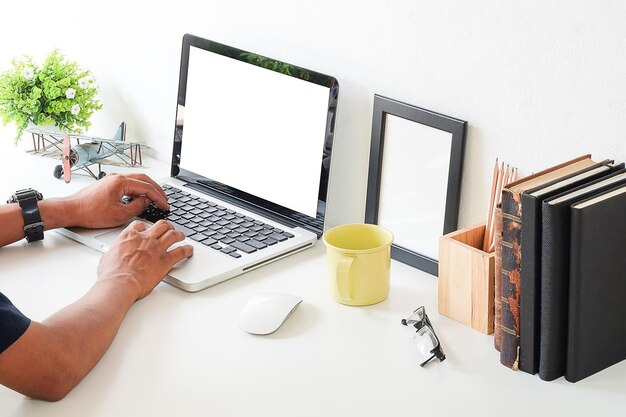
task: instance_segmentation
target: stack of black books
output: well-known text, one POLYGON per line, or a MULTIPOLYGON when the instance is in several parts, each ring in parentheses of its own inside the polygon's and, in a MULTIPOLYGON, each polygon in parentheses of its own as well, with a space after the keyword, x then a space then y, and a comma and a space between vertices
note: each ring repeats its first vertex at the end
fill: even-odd
POLYGON ((495 328, 502 334, 501 361, 507 366, 534 374, 538 372, 541 379, 551 380, 564 376, 567 381, 576 382, 626 358, 626 276, 626 171, 623 164, 607 160, 597 163, 586 155, 507 185, 503 193, 503 229, 502 270, 500 274, 501 301, 503 306, 501 328, 495 328))

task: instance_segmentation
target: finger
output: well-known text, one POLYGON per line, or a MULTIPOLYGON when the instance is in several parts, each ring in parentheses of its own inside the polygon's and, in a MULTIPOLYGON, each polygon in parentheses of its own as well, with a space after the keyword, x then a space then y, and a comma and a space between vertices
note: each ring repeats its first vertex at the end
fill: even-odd
POLYGON ((134 220, 134 221, 130 223, 128 227, 124 230, 134 230, 140 232, 147 230, 147 226, 146 225, 143 221, 138 220, 134 220))
POLYGON ((165 248, 168 248, 175 243, 183 241, 185 239, 185 235, 181 232, 177 230, 173 229, 165 232, 158 240, 163 244, 165 248))
POLYGON ((132 217, 138 215, 143 212, 146 208, 151 202, 150 198, 145 197, 141 196, 135 198, 129 203, 124 205, 124 210, 128 211, 128 216, 132 217))
POLYGON ((164 220, 159 220, 152 226, 148 229, 148 231, 149 235, 157 239, 158 239, 169 230, 173 230, 173 228, 172 224, 164 220))
POLYGON ((143 181, 148 183, 155 187, 158 191, 160 191, 164 198, 167 199, 167 196, 165 192, 159 184, 150 177, 148 175, 140 173, 132 173, 126 175, 130 178, 131 178, 143 181))
POLYGON ((193 255, 194 249, 192 245, 183 245, 185 246, 180 246, 173 249, 167 252, 167 259, 170 265, 174 265, 180 261, 187 258, 191 257, 193 255))
POLYGON ((133 197, 142 196, 146 196, 160 208, 164 210, 169 210, 169 205, 167 202, 167 198, 164 196, 163 191, 160 187, 156 187, 144 181, 132 178, 128 178, 124 185, 123 192, 124 195, 128 195, 133 197))

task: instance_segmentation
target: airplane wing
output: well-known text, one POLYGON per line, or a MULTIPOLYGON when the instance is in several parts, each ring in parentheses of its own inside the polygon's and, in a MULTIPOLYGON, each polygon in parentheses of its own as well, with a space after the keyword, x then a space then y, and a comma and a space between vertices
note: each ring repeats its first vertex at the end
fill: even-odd
POLYGON ((139 145, 146 150, 151 148, 143 143, 131 140, 123 140, 100 138, 98 137, 79 134, 70 134, 71 139, 76 139, 82 141, 87 141, 99 143, 105 143, 117 145, 125 145, 123 144, 132 145, 139 145))
POLYGON ((57 159, 62 159, 62 154, 63 154, 61 149, 54 147, 49 147, 49 148, 37 150, 29 149, 31 150, 26 150, 27 153, 40 156, 52 158, 57 159))
POLYGON ((64 135, 69 134, 71 140, 82 141, 87 141, 100 143, 123 144, 141 145, 142 148, 146 149, 150 149, 150 147, 144 143, 131 140, 111 139, 75 133, 57 132, 39 128, 29 128, 25 131, 38 135, 42 135, 45 139, 48 145, 58 144, 62 146, 64 135))

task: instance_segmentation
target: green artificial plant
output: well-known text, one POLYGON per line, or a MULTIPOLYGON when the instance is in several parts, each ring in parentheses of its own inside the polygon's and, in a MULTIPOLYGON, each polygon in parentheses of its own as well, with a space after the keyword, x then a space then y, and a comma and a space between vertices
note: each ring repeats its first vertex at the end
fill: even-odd
POLYGON ((19 59, 13 59, 11 67, 0 75, 0 113, 4 125, 13 121, 17 127, 16 143, 20 140, 23 132, 31 123, 39 126, 54 125, 62 131, 80 133, 91 125, 89 119, 95 111, 103 107, 96 98, 97 90, 90 72, 81 68, 76 62, 66 60, 58 50, 54 50, 46 59, 41 67, 26 55, 19 59))

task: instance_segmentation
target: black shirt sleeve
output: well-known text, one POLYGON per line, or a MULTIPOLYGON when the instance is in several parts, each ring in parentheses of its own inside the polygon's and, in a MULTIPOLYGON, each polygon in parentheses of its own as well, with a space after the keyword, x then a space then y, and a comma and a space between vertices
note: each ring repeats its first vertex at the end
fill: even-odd
POLYGON ((30 319, 23 315, 10 301, 6 296, 0 292, 0 354, 19 339, 26 330, 30 324, 30 319))

